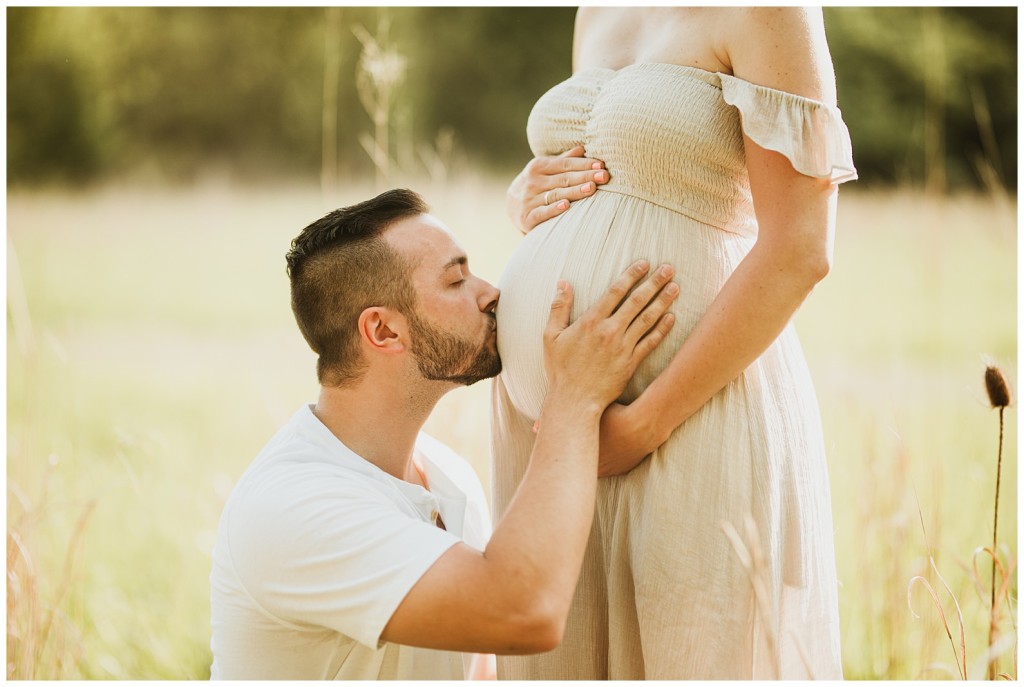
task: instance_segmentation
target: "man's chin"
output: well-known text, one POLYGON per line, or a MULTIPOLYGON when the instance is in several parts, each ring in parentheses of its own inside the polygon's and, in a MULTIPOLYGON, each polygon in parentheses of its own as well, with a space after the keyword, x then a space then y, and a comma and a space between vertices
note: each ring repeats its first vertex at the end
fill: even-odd
POLYGON ((464 386, 469 386, 479 381, 496 377, 502 370, 502 364, 500 359, 495 352, 493 359, 489 360, 487 366, 482 365, 474 366, 473 370, 469 371, 465 374, 454 378, 452 380, 464 386))

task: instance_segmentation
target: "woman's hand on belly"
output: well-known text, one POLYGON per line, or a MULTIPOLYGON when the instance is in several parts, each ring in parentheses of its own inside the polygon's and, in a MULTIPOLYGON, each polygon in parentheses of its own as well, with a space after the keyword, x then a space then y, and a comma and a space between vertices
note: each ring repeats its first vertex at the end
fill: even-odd
POLYGON ((637 466, 657 448, 668 439, 668 434, 664 434, 653 416, 645 412, 640 404, 636 403, 629 405, 614 403, 606 409, 601 419, 598 476, 605 477, 625 474, 637 466))
POLYGON ((602 161, 584 157, 584 148, 579 146, 556 156, 543 156, 532 159, 513 181, 507 192, 506 203, 508 215, 518 230, 525 235, 539 224, 560 214, 567 210, 571 202, 592 195, 600 184, 608 183, 610 176, 602 161))

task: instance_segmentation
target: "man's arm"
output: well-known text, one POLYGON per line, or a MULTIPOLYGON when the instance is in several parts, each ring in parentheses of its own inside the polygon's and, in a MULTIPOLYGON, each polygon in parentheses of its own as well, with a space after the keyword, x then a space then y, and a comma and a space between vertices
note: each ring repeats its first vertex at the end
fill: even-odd
POLYGON ((664 339, 675 320, 667 310, 678 293, 678 285, 669 284, 673 271, 666 265, 630 293, 647 272, 646 263, 636 263, 615 281, 607 293, 575 323, 568 325, 572 301, 571 287, 563 283, 553 304, 545 335, 545 367, 550 382, 530 463, 519 489, 483 553, 461 543, 452 547, 422 576, 395 611, 381 636, 386 641, 437 649, 513 654, 547 652, 560 643, 591 527, 596 487, 599 429, 602 412, 619 395, 641 361, 664 339))

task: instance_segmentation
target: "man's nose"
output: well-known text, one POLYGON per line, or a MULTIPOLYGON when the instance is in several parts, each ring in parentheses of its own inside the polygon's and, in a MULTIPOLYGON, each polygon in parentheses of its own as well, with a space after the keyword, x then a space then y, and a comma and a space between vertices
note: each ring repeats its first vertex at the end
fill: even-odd
POLYGON ((485 288, 483 289, 480 301, 481 305, 481 311, 487 313, 492 313, 496 307, 500 296, 500 292, 497 288, 485 281, 484 282, 485 288))

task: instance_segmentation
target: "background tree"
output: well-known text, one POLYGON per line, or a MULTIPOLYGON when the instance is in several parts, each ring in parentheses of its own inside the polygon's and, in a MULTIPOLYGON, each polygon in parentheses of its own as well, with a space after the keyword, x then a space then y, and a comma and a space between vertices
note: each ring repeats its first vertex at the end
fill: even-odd
POLYGON ((854 142, 855 156, 862 180, 869 184, 924 184, 928 177, 926 137, 929 128, 938 131, 942 141, 932 143, 946 151, 941 160, 932 161, 943 167, 949 187, 991 186, 999 182, 1016 189, 1017 111, 1017 77, 1016 8, 936 7, 910 7, 868 8, 846 7, 825 9, 826 29, 835 65, 840 102, 854 142), (929 79, 936 82, 929 93, 929 79))

